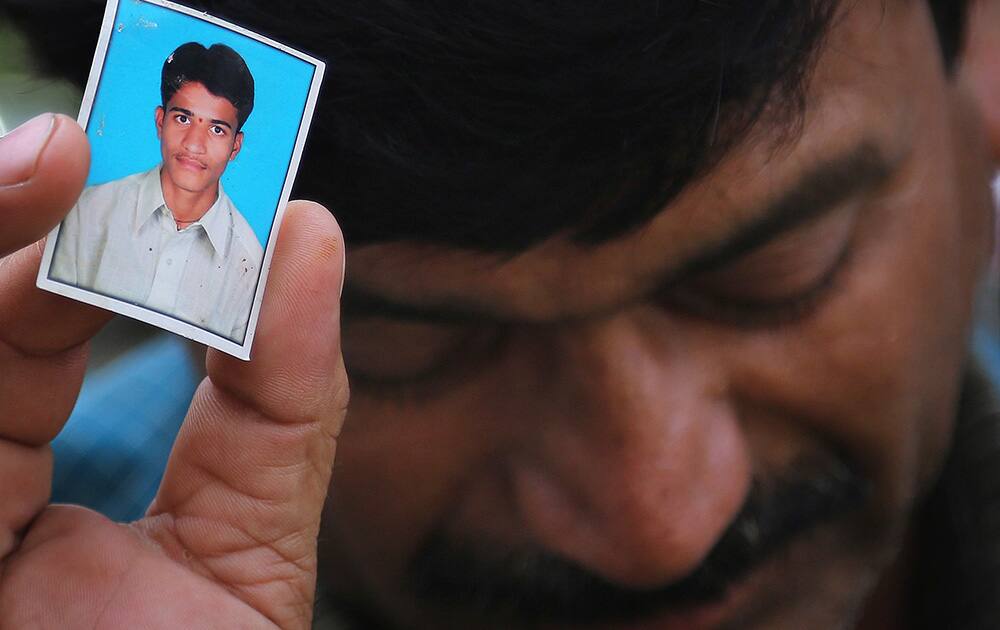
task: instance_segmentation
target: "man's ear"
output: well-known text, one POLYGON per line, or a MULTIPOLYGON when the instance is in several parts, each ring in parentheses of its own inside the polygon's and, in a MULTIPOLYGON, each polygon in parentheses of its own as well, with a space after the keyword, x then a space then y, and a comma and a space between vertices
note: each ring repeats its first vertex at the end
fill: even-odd
POLYGON ((155 122, 157 133, 157 138, 162 138, 162 128, 165 114, 164 110, 162 106, 157 106, 154 113, 155 122))
POLYGON ((235 160, 241 149, 244 135, 242 131, 241 131, 236 134, 233 147, 229 158, 229 162, 235 160))
POLYGON ((971 0, 966 18, 965 42, 959 71, 960 77, 970 88, 984 122, 988 141, 994 157, 994 162, 1000 165, 1000 0, 971 0))

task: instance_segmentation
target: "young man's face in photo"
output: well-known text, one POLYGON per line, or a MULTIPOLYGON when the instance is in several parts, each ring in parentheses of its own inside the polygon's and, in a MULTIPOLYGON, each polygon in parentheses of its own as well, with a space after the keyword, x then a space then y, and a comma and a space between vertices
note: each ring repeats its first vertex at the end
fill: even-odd
POLYGON ((231 102, 208 91, 201 83, 189 82, 182 85, 164 107, 157 107, 155 117, 157 133, 160 140, 163 168, 170 183, 178 189, 193 193, 198 193, 214 190, 229 162, 235 159, 241 148, 243 133, 237 131, 237 111, 231 102))
POLYGON ((338 451, 321 550, 322 574, 340 600, 402 628, 851 628, 906 539, 917 499, 925 495, 947 452, 963 372, 974 289, 991 251, 990 156, 974 96, 961 79, 947 76, 926 2, 845 2, 811 76, 801 128, 788 139, 785 123, 765 118, 743 142, 639 231, 598 245, 582 245, 560 235, 513 258, 405 242, 358 246, 350 254, 342 340, 353 396, 338 451), (722 243, 751 242, 752 246, 704 265, 722 243))

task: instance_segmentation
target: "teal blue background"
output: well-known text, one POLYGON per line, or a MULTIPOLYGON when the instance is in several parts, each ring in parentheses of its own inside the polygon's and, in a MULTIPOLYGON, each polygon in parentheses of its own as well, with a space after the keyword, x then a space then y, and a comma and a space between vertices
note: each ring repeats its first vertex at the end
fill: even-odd
POLYGON ((154 120, 155 109, 160 103, 160 74, 165 59, 181 44, 193 41, 208 46, 217 42, 230 46, 244 58, 255 81, 255 107, 244 127, 243 147, 236 160, 230 163, 221 179, 223 187, 254 230, 262 245, 267 244, 314 73, 312 64, 270 46, 195 17, 137 0, 119 0, 115 24, 87 129, 92 148, 92 165, 86 185, 95 185, 147 170, 160 163, 161 158, 154 120))

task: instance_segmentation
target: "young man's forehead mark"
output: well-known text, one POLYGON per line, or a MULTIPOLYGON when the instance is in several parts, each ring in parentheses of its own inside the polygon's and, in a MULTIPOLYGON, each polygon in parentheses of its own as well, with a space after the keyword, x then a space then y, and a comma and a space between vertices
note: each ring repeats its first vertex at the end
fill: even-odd
MULTIPOLYGON (((753 218, 729 230, 729 234, 706 245, 697 253, 659 273, 652 292, 661 290, 685 277, 720 268, 784 233, 842 207, 844 203, 868 192, 887 180, 903 157, 889 159, 874 141, 865 139, 835 157, 823 160, 808 170, 787 189, 749 214, 753 218)), ((359 319, 375 317, 432 323, 460 323, 517 321, 516 316, 491 311, 488 307, 473 301, 450 297, 434 304, 412 304, 349 284, 344 290, 342 301, 345 319, 359 319)), ((565 316, 563 320, 582 319, 595 313, 565 316)), ((612 311, 617 305, 601 307, 600 311, 612 311)))
MULTIPOLYGON (((176 106, 171 106, 168 111, 171 112, 176 111, 192 118, 198 117, 205 118, 202 116, 197 116, 195 113, 188 109, 176 106)), ((230 123, 224 120, 218 119, 211 119, 210 123, 225 126, 230 129, 233 129, 230 123)))

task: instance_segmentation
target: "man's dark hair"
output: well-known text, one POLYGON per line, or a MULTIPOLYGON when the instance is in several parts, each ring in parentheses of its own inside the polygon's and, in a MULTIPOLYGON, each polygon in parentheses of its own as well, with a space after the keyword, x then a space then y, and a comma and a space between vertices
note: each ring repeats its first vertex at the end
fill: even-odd
MULTIPOLYGON (((350 243, 411 239, 478 249, 516 251, 560 232, 587 243, 613 238, 643 224, 733 146, 765 112, 794 132, 813 63, 838 10, 855 0, 773 0, 722 2, 695 0, 507 0, 352 0, 299 2, 293 12, 280 2, 240 0, 192 0, 189 4, 315 54, 328 62, 325 84, 294 193, 322 201, 336 213, 350 243)), ((104 0, 0 0, 34 40, 49 68, 83 80, 104 0)), ((965 0, 925 0, 932 7, 945 60, 950 64, 961 47, 965 0)))
POLYGON ((200 83, 213 95, 228 100, 237 111, 237 130, 241 129, 253 110, 254 104, 254 80, 243 58, 234 50, 226 45, 217 43, 208 48, 197 42, 188 42, 180 46, 165 59, 161 74, 161 101, 164 108, 177 91, 187 83, 200 83))

